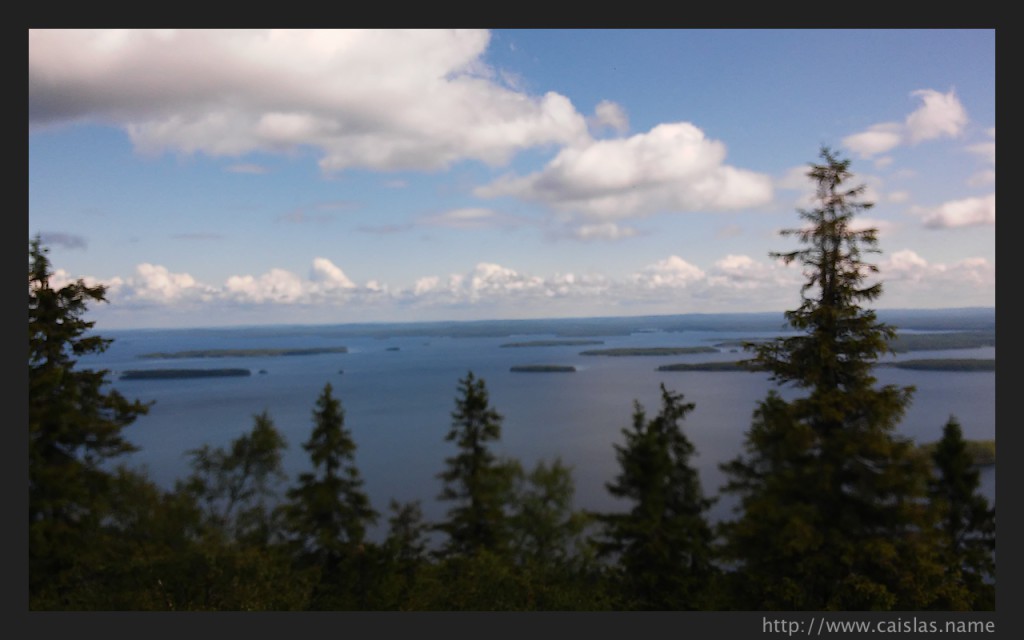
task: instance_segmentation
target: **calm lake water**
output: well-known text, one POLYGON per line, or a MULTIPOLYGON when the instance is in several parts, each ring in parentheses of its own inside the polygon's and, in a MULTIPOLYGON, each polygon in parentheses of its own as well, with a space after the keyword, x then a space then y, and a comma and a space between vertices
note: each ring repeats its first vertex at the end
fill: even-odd
MULTIPOLYGON (((188 473, 187 450, 206 444, 222 446, 252 428, 252 416, 266 409, 289 443, 284 462, 290 480, 309 466, 302 444, 309 437, 313 407, 326 382, 331 384, 345 411, 345 423, 357 443, 356 461, 374 507, 382 514, 380 532, 386 521, 388 500, 421 500, 427 519, 441 519, 447 506, 436 502, 444 459, 456 451, 444 438, 450 426, 459 381, 469 370, 486 381, 492 405, 503 415, 502 440, 493 447, 501 454, 518 458, 527 466, 557 457, 573 467, 577 508, 609 510, 624 506, 609 496, 605 484, 619 472, 613 445, 622 442, 622 430, 630 425, 635 400, 654 415, 660 405, 660 383, 697 405, 682 424, 697 450, 696 460, 706 494, 716 495, 724 479, 718 465, 737 456, 757 402, 774 386, 765 374, 742 372, 658 372, 662 364, 740 359, 743 355, 724 348, 717 353, 670 356, 581 356, 582 350, 629 347, 706 346, 729 340, 767 337, 778 333, 745 330, 637 331, 622 335, 585 337, 603 344, 509 348, 501 346, 511 342, 566 339, 533 323, 529 334, 492 336, 452 330, 451 335, 405 330, 390 336, 378 329, 327 327, 106 331, 102 335, 115 340, 106 353, 81 359, 79 366, 111 370, 111 384, 129 398, 155 402, 149 413, 128 428, 126 434, 141 450, 124 461, 145 468, 155 481, 168 488, 188 473), (346 346, 348 353, 295 356, 164 359, 141 359, 140 354, 205 349, 320 348, 346 346), (197 379, 119 380, 120 371, 149 368, 247 368, 252 376, 197 379), (513 373, 510 366, 528 364, 573 365, 576 373, 513 373)), ((879 384, 914 385, 918 390, 898 432, 922 442, 937 440, 950 414, 959 418, 967 439, 995 439, 995 372, 919 372, 881 367, 876 374, 879 384)), ((905 353, 902 358, 995 358, 995 348, 905 353)), ((989 467, 982 472, 983 491, 995 501, 995 470, 989 467)), ((723 498, 713 509, 712 518, 729 517, 731 504, 723 498)))

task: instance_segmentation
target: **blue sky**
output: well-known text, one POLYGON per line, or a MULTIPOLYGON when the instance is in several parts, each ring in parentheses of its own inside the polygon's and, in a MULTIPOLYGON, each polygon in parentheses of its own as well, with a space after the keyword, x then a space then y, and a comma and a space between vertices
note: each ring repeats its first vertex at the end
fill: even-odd
POLYGON ((778 231, 799 225, 798 209, 812 206, 806 172, 825 144, 847 158, 872 207, 861 223, 878 228, 881 253, 870 255, 885 286, 877 308, 995 306, 995 31, 982 29, 918 30, 584 30, 481 31, 29 30, 29 230, 49 247, 57 284, 78 278, 107 285, 108 302, 90 310, 99 328, 559 317, 787 310, 799 304, 800 269, 773 261, 768 253, 797 247, 778 231))

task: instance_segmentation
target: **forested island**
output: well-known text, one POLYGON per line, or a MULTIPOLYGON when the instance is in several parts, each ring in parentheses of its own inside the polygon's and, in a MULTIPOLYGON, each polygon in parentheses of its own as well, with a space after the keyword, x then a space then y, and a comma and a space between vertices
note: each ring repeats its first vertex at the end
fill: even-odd
POLYGON ((562 365, 515 365, 510 368, 510 372, 576 372, 576 368, 574 366, 562 365))
POLYGON ((880 366, 886 366, 904 369, 924 371, 958 371, 962 372, 981 371, 995 371, 995 359, 921 359, 917 360, 911 360, 880 363, 880 366))
POLYGON ((710 347, 697 346, 699 347, 661 347, 639 348, 616 348, 596 350, 588 350, 580 352, 580 355, 595 356, 610 356, 614 357, 631 356, 661 356, 690 354, 713 353, 717 353, 718 349, 710 347))
POLYGON ((218 349, 192 350, 173 352, 159 352, 140 354, 138 358, 150 359, 214 358, 233 357, 262 357, 315 355, 331 353, 348 353, 347 347, 339 347, 309 348, 276 348, 254 349, 218 349))
POLYGON ((900 333, 890 342, 890 346, 893 351, 898 353, 912 351, 933 350, 968 349, 995 346, 995 329, 988 331, 968 331, 929 333, 900 333))
POLYGON ((248 369, 236 368, 226 368, 222 369, 163 369, 141 370, 125 370, 120 376, 122 380, 139 379, 167 379, 221 377, 235 377, 250 376, 252 372, 248 369))

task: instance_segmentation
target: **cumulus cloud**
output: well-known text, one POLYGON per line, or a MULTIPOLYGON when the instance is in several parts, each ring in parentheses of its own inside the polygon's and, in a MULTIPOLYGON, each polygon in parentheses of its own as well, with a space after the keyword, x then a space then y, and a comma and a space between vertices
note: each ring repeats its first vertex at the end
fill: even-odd
POLYGON ((930 89, 914 91, 911 95, 920 99, 922 103, 920 107, 907 116, 902 123, 880 123, 871 126, 865 131, 848 136, 842 140, 844 146, 864 158, 870 158, 889 151, 899 146, 916 144, 942 137, 956 137, 961 135, 968 122, 968 117, 965 109, 953 90, 943 93, 930 89))
POLYGON ((909 142, 913 144, 942 137, 956 137, 960 135, 969 120, 966 111, 953 91, 944 94, 930 89, 915 91, 912 95, 920 97, 924 104, 908 116, 905 123, 909 142))
MULTIPOLYGON (((388 317, 411 310, 450 319, 472 308, 473 315, 490 310, 498 317, 520 317, 560 310, 564 315, 609 314, 625 309, 667 313, 722 311, 780 310, 793 307, 803 276, 799 265, 760 262, 744 255, 728 254, 704 268, 674 254, 622 277, 574 273, 534 274, 493 262, 481 262, 462 273, 422 276, 406 287, 395 287, 373 280, 359 286, 328 258, 314 258, 307 278, 283 269, 272 269, 260 275, 235 275, 216 287, 197 282, 192 276, 147 263, 139 265, 132 277, 101 280, 87 276, 82 278, 88 285, 104 284, 110 304, 95 310, 103 314, 104 308, 161 310, 177 316, 190 309, 204 319, 244 308, 249 313, 296 314, 272 317, 329 320, 343 307, 347 316, 370 318, 378 310, 388 317)), ((893 252, 880 267, 886 291, 902 304, 934 298, 937 291, 950 301, 952 291, 965 292, 957 304, 994 304, 994 266, 982 258, 972 258, 948 265, 931 264, 911 250, 893 252)), ((56 268, 50 283, 58 287, 73 281, 71 274, 56 268)))
POLYGON ((704 271, 675 255, 673 255, 665 259, 645 267, 641 272, 633 276, 634 283, 643 288, 650 289, 668 287, 674 288, 687 286, 703 280, 706 275, 704 271))
POLYGON ((356 286, 344 273, 344 272, 329 260, 320 256, 314 259, 310 274, 310 280, 315 283, 320 283, 327 289, 341 288, 346 289, 350 289, 356 286))
POLYGON ((594 115, 589 120, 592 128, 597 130, 610 129, 620 134, 625 133, 629 128, 629 124, 628 117, 624 108, 620 105, 611 101, 603 100, 596 106, 594 115))
POLYGON ((110 30, 29 30, 29 125, 93 120, 124 127, 138 149, 148 152, 200 152, 216 156, 238 156, 252 151, 287 152, 306 147, 317 150, 324 171, 339 171, 351 168, 435 170, 468 158, 501 165, 519 150, 537 145, 569 143, 587 136, 586 122, 567 98, 554 92, 532 97, 501 82, 498 74, 481 62, 491 36, 484 30, 110 30))
POLYGON ((606 221, 673 211, 724 211, 760 206, 772 198, 772 187, 769 177, 723 164, 726 152, 724 143, 708 139, 694 124, 682 123, 659 124, 648 132, 621 139, 593 140, 566 147, 541 171, 521 177, 506 176, 475 191, 481 197, 513 196, 546 204, 562 212, 576 214, 591 220, 606 221))
POLYGON ((980 257, 967 258, 950 264, 931 263, 912 250, 905 249, 892 254, 878 266, 884 281, 884 296, 888 299, 899 300, 900 306, 930 306, 928 301, 939 299, 944 301, 945 306, 994 305, 995 265, 980 257))
POLYGON ((932 209, 915 209, 916 213, 921 216, 924 226, 929 228, 940 229, 974 226, 995 226, 996 206, 995 193, 983 197, 969 198, 947 202, 932 209))

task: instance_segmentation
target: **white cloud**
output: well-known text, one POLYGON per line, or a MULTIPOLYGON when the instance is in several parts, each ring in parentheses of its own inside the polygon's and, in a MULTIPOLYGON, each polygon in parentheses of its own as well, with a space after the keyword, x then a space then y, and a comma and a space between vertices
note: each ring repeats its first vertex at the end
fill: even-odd
POLYGON ((676 255, 671 256, 648 266, 633 277, 635 283, 639 286, 646 289, 687 287, 703 280, 706 275, 704 271, 676 255))
POLYGON ((344 273, 343 271, 326 258, 318 257, 313 260, 313 265, 311 269, 310 279, 312 282, 321 283, 325 289, 330 289, 339 288, 350 289, 356 286, 344 273))
POLYGON ((904 142, 904 133, 900 124, 890 123, 872 125, 867 131, 848 136, 842 140, 843 145, 863 157, 869 157, 888 152, 904 142))
POLYGON ((912 95, 921 97, 924 104, 918 109, 909 115, 906 120, 906 126, 908 141, 913 144, 942 137, 956 137, 961 134, 968 121, 968 117, 966 111, 953 91, 944 94, 930 89, 915 91, 912 95))
POLYGON ((587 218, 605 221, 673 211, 722 211, 755 207, 770 201, 773 187, 767 176, 725 165, 725 146, 720 142, 707 139, 701 130, 689 123, 660 124, 648 132, 622 139, 594 140, 564 148, 542 171, 522 177, 507 176, 476 190, 477 195, 483 197, 513 196, 544 203, 562 212, 575 213, 587 218))
POLYGON ((260 303, 266 302, 281 303, 298 303, 302 301, 304 291, 303 282, 297 275, 282 269, 275 268, 257 278, 250 275, 238 276, 232 276, 227 279, 224 290, 227 295, 240 301, 260 303))
MULTIPOLYGON (((803 279, 801 266, 758 262, 748 256, 728 254, 704 269, 674 254, 618 279, 602 274, 557 273, 550 275, 531 274, 493 262, 480 262, 464 273, 420 277, 410 287, 392 287, 373 279, 363 286, 354 285, 335 264, 324 258, 315 258, 308 279, 277 268, 258 276, 238 275, 228 278, 220 288, 199 283, 188 274, 175 274, 158 265, 140 264, 133 277, 108 279, 82 278, 89 285, 106 285, 109 303, 91 311, 116 315, 126 311, 150 309, 153 318, 183 318, 187 312, 197 314, 192 323, 199 326, 215 318, 275 317, 277 321, 336 321, 338 308, 344 306, 346 317, 372 319, 377 312, 387 317, 414 309, 422 317, 457 319, 464 313, 497 317, 528 317, 541 315, 614 315, 622 310, 668 313, 780 310, 795 307, 803 279)), ((879 267, 887 295, 905 305, 928 306, 927 300, 949 300, 951 306, 994 303, 994 266, 979 257, 948 265, 931 264, 911 250, 892 253, 879 267)), ((59 287, 73 280, 66 271, 56 268, 50 283, 59 287)))
POLYGON ((939 306, 953 307, 962 306, 989 306, 995 304, 995 266, 986 259, 978 257, 961 260, 951 264, 932 264, 912 250, 906 249, 894 253, 886 260, 879 264, 880 274, 883 281, 883 301, 897 301, 896 306, 905 307, 934 307, 936 300, 941 301, 939 306))
POLYGON ((954 92, 942 93, 929 89, 914 91, 911 96, 920 98, 923 104, 917 109, 907 116, 903 123, 883 123, 872 125, 865 131, 845 137, 841 142, 844 146, 863 158, 869 158, 890 151, 899 146, 918 143, 942 137, 955 137, 960 136, 968 122, 968 114, 954 92))
POLYGON ((62 29, 29 31, 29 125, 95 120, 124 127, 138 149, 156 154, 167 150, 230 157, 254 151, 282 152, 308 146, 319 151, 325 172, 356 168, 438 170, 466 158, 501 165, 519 150, 537 145, 570 143, 587 136, 586 121, 565 97, 552 92, 535 98, 492 80, 496 74, 481 61, 491 35, 483 30, 223 30, 115 31, 62 29))
POLYGON ((603 100, 596 106, 594 115, 589 119, 592 127, 599 130, 605 128, 609 128, 620 134, 625 133, 629 128, 629 124, 628 117, 624 108, 620 105, 611 101, 603 100))
POLYGON ((970 198, 947 202, 933 209, 915 209, 915 213, 921 216, 924 226, 931 228, 953 228, 971 226, 988 226, 995 225, 996 207, 995 193, 984 197, 970 198))

